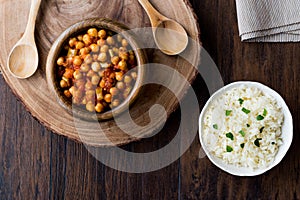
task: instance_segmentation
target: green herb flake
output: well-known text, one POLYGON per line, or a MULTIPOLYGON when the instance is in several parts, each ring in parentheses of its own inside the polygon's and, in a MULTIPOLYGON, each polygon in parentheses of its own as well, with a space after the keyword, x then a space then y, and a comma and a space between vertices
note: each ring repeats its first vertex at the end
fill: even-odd
POLYGON ((254 144, 258 147, 260 147, 260 145, 259 141, 263 139, 261 138, 257 138, 254 142, 254 144))
POLYGON ((233 150, 234 149, 230 146, 226 146, 226 151, 228 152, 232 152, 233 150))
POLYGON ((244 100, 240 98, 238 100, 241 106, 243 104, 244 100))
POLYGON ((232 133, 230 132, 228 133, 226 133, 226 137, 232 139, 230 140, 234 140, 234 137, 232 133))
POLYGON ((259 121, 260 121, 264 119, 264 116, 260 115, 258 115, 256 119, 259 121))
POLYGON ((242 130, 238 132, 244 137, 245 136, 245 132, 242 130))
POLYGON ((225 114, 227 115, 225 116, 230 116, 230 115, 232 112, 232 110, 226 110, 225 114))
POLYGON ((268 113, 266 109, 264 109, 263 114, 264 117, 266 117, 267 113, 268 113))
POLYGON ((214 129, 218 130, 218 126, 219 125, 215 124, 213 126, 214 129))
POLYGON ((261 127, 263 128, 260 128, 259 132, 260 130, 260 133, 262 133, 265 127, 261 127))
POLYGON ((244 148, 245 144, 246 143, 243 143, 239 146, 242 148, 244 148))
POLYGON ((251 111, 245 108, 242 108, 242 110, 245 114, 249 114, 251 111))
POLYGON ((246 125, 249 129, 250 125, 250 124, 246 124, 246 125))

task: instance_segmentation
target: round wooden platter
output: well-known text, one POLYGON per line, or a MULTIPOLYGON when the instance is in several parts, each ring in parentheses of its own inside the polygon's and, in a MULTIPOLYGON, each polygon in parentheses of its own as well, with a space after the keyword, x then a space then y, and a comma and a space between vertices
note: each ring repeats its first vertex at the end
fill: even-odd
MULTIPOLYGON (((2 0, 0 5, 1 29, 0 36, 1 40, 0 47, 1 47, 0 56, 1 70, 6 81, 14 93, 22 102, 28 111, 45 126, 56 133, 86 144, 94 146, 103 146, 121 145, 147 137, 159 130, 164 124, 167 118, 178 106, 178 101, 176 96, 181 99, 189 88, 189 84, 172 81, 176 84, 177 92, 175 95, 167 88, 157 84, 150 84, 143 87, 140 95, 130 110, 131 117, 137 126, 133 126, 128 122, 124 121, 121 129, 114 120, 110 120, 101 122, 91 122, 74 119, 73 115, 64 110, 58 103, 53 94, 48 88, 46 80, 45 67, 47 56, 52 44, 61 33, 71 25, 84 19, 97 17, 102 18, 109 18, 125 24, 132 29, 150 27, 150 23, 148 17, 145 12, 136 0, 52 0, 42 1, 37 19, 35 35, 39 53, 39 68, 35 74, 31 78, 24 80, 19 80, 11 76, 6 65, 7 59, 9 52, 13 46, 21 37, 25 29, 30 6, 31 0, 2 0), (158 109, 152 109, 150 113, 155 117, 150 120, 149 114, 149 110, 154 104, 158 104, 164 107, 166 112, 161 113, 158 109), (124 127, 131 132, 124 133, 124 127)), ((188 62, 185 56, 168 56, 155 49, 147 49, 147 54, 149 63, 156 63, 166 65, 176 70, 190 83, 193 81, 197 74, 197 70, 193 67, 198 65, 200 61, 200 48, 195 45, 190 44, 182 55, 188 55, 188 62)), ((190 38, 200 44, 199 35, 199 28, 197 24, 197 20, 189 3, 185 0, 151 0, 151 3, 163 14, 170 18, 176 20, 185 27, 190 38)), ((160 72, 150 66, 147 72, 148 77, 162 76, 160 72)), ((143 40, 154 45, 153 39, 151 34, 145 34, 143 40)), ((172 74, 165 79, 172 80, 172 74)))

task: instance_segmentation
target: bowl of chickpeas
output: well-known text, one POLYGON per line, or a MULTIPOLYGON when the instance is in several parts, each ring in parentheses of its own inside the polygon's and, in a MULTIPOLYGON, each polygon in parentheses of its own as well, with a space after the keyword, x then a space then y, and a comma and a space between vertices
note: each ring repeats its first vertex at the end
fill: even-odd
POLYGON ((46 67, 46 75, 49 88, 54 94, 62 107, 66 109, 75 116, 88 120, 105 120, 110 119, 125 111, 134 101, 138 95, 145 75, 143 65, 146 64, 147 58, 145 52, 139 47, 139 43, 136 36, 124 25, 118 22, 108 19, 98 18, 96 19, 88 19, 77 23, 68 28, 61 34, 53 45, 48 55, 46 67))

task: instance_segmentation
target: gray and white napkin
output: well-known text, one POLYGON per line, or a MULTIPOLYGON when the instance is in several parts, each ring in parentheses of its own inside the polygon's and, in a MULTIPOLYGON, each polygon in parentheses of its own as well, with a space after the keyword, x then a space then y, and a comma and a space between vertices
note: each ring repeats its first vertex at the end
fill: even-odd
POLYGON ((255 42, 300 42, 300 0, 236 0, 237 13, 239 30, 240 36, 242 41, 255 42))

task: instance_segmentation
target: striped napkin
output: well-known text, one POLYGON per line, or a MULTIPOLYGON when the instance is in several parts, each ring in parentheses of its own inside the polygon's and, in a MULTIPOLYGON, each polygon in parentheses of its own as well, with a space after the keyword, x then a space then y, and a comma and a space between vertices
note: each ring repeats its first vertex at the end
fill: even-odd
POLYGON ((253 42, 300 42, 300 0, 236 0, 237 13, 239 30, 240 36, 242 41, 253 42))

